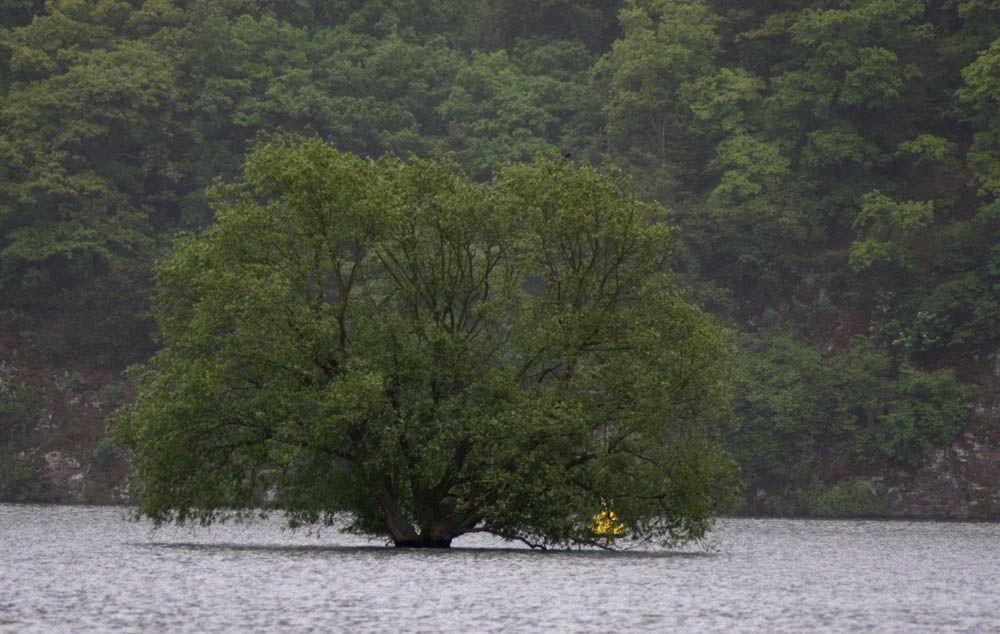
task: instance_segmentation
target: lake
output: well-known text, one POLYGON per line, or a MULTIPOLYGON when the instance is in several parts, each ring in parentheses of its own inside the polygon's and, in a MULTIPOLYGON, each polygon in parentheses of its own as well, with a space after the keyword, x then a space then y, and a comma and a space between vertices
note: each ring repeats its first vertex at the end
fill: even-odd
POLYGON ((149 524, 124 521, 121 508, 17 505, 0 505, 0 632, 823 632, 1000 632, 1000 524, 881 521, 829 521, 743 518, 721 520, 707 542, 669 551, 533 551, 483 535, 458 538, 449 551, 394 550, 380 543, 326 529, 318 534, 284 529, 279 521, 200 528, 150 528, 149 524))

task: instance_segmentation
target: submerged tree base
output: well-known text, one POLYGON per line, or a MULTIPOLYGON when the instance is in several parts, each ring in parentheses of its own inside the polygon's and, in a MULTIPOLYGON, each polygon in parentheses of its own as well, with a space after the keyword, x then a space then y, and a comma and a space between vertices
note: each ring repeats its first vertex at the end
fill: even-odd
POLYGON ((422 548, 443 549, 450 548, 452 538, 441 538, 431 539, 417 538, 415 539, 404 539, 394 540, 395 547, 400 548, 422 548))

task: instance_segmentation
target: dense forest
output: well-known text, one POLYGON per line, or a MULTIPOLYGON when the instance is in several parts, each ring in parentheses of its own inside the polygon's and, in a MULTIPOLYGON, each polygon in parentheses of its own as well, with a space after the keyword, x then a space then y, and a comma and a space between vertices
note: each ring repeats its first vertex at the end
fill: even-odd
MULTIPOLYGON (((320 137, 342 150, 368 156, 453 156, 475 180, 487 181, 498 163, 532 161, 540 152, 619 166, 633 178, 642 196, 666 206, 683 246, 671 264, 693 300, 733 331, 733 391, 728 447, 742 467, 748 511, 810 515, 885 514, 886 499, 868 484, 874 476, 912 473, 965 432, 986 443, 997 426, 978 415, 992 406, 1000 323, 1000 3, 996 0, 467 0, 47 0, 0 0, 0 479, 0 499, 53 499, 45 458, 71 441, 85 449, 73 460, 92 477, 119 478, 123 459, 106 439, 105 416, 131 396, 123 368, 148 358, 159 346, 149 306, 153 266, 181 232, 199 232, 213 222, 205 187, 235 177, 250 143, 261 134, 280 131, 320 137), (61 398, 91 403, 93 417, 53 422, 45 373, 55 377, 61 398)), ((999 502, 978 508, 979 517, 1000 516, 999 502)))

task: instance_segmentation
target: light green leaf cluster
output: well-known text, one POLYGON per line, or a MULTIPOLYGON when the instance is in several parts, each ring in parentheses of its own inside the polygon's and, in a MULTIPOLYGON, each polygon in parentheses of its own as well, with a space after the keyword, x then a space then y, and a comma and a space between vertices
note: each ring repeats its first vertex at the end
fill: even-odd
POLYGON ((970 165, 975 169, 977 181, 981 188, 981 194, 995 198, 1000 197, 1000 153, 997 149, 1000 145, 1000 118, 997 114, 997 108, 1000 103, 1000 80, 997 75, 1000 70, 1000 39, 993 42, 987 50, 981 52, 975 61, 961 71, 966 85, 958 91, 959 98, 973 105, 982 127, 974 136, 973 146, 968 155, 970 165))
POLYGON ((716 156, 709 166, 722 172, 718 184, 710 194, 709 202, 723 206, 744 201, 762 193, 767 186, 776 184, 789 173, 790 162, 775 144, 760 140, 749 134, 743 133, 726 138, 716 147, 716 156))
POLYGON ((906 267, 910 262, 910 257, 905 246, 908 239, 933 221, 934 206, 932 201, 916 201, 898 202, 876 190, 865 195, 862 200, 862 207, 854 222, 853 227, 862 237, 850 247, 850 263, 856 270, 866 270, 882 265, 906 267))

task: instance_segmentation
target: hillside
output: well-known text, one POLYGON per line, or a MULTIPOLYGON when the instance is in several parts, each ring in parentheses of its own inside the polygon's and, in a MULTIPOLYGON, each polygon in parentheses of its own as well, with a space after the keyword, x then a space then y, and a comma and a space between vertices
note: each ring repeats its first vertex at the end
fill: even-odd
POLYGON ((643 196, 670 208, 682 244, 672 265, 693 299, 733 330, 733 411, 719 414, 738 423, 726 440, 745 475, 746 512, 805 515, 889 515, 996 518, 1000 513, 1000 10, 989 0, 763 0, 481 1, 411 0, 308 2, 177 0, 8 0, 0 3, 0 360, 0 500, 112 501, 121 499, 125 460, 106 439, 111 412, 131 396, 124 370, 157 350, 157 329, 150 312, 155 266, 179 232, 199 232, 213 221, 204 189, 217 178, 232 181, 253 138, 278 131, 320 136, 346 151, 369 156, 454 156, 474 179, 488 180, 496 163, 531 160, 538 152, 618 165, 633 177, 643 196))

